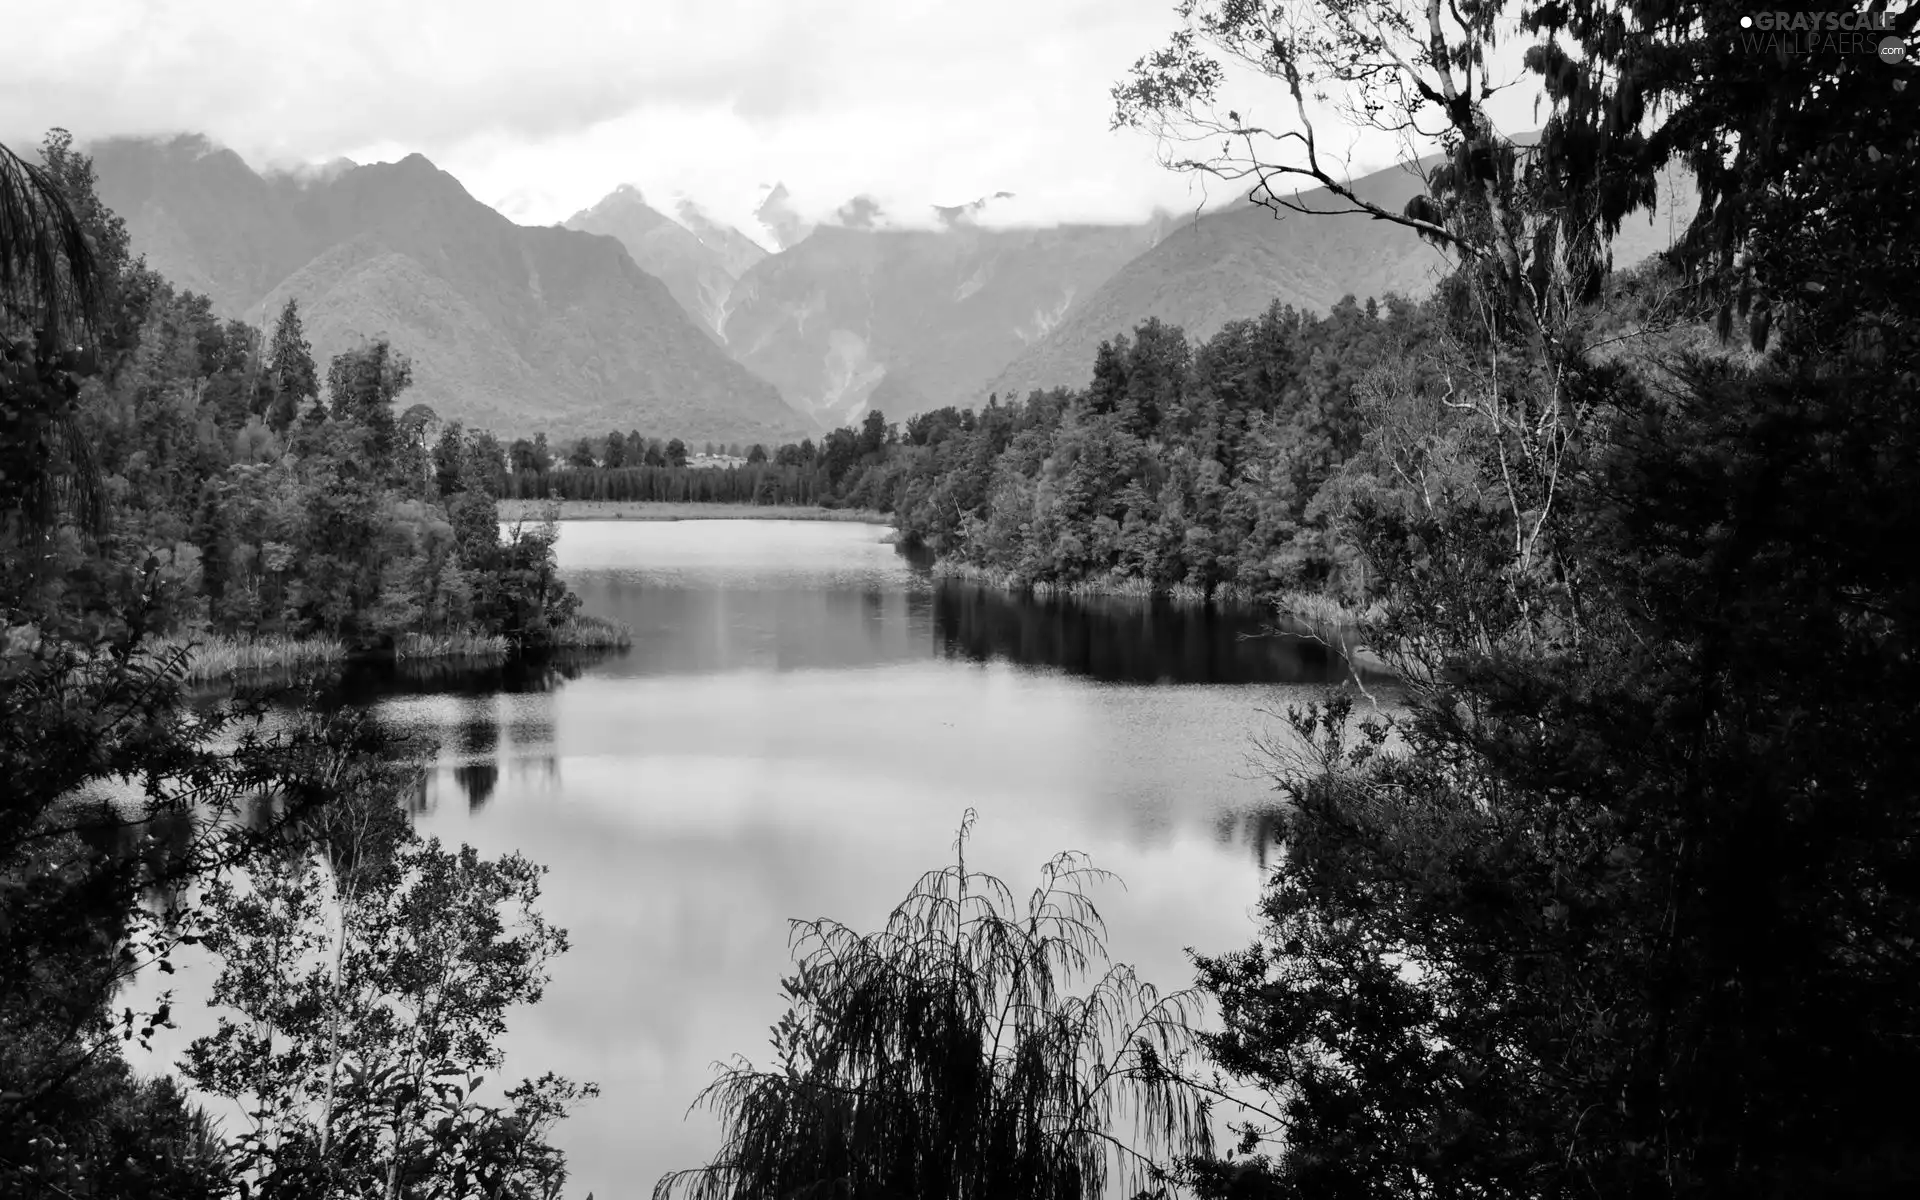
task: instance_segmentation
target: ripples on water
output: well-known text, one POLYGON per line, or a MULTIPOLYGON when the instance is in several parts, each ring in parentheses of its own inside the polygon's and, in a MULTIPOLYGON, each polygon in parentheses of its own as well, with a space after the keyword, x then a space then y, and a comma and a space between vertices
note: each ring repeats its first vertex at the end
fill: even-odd
POLYGON ((568 1194, 642 1195, 663 1170, 704 1162, 718 1134, 704 1113, 681 1119, 719 1057, 764 1057, 766 1028, 777 1017, 789 919, 827 915, 873 928, 923 871, 944 863, 963 809, 981 812, 968 864, 999 874, 1024 896, 1041 862, 1060 849, 1083 849, 1127 884, 1097 893, 1115 955, 1167 989, 1191 982, 1186 946, 1214 953, 1247 944, 1270 834, 1271 791, 1251 742, 1276 724, 1268 712, 1319 694, 1346 672, 1319 644, 1263 635, 1265 617, 1127 600, 1031 603, 972 586, 934 583, 864 524, 789 522, 581 523, 564 526, 558 558, 587 611, 631 624, 633 648, 609 657, 427 679, 360 676, 347 697, 439 745, 416 804, 422 830, 496 854, 516 849, 551 867, 543 910, 573 936, 543 1003, 516 1020, 508 1069, 553 1070, 602 1083, 603 1096, 560 1128, 575 1176, 568 1194))

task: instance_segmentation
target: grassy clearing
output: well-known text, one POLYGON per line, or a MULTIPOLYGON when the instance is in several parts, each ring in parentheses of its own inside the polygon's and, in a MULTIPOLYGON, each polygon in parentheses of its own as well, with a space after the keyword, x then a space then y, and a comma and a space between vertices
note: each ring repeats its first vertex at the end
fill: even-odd
MULTIPOLYGON (((561 501, 557 503, 559 520, 681 521, 686 520, 787 520, 886 523, 890 520, 887 514, 865 509, 832 509, 816 506, 785 506, 720 503, 623 502, 609 501, 561 501)), ((537 500, 500 500, 499 511, 502 521, 538 520, 544 507, 553 502, 537 500)))
POLYGON ((152 641, 149 646, 156 654, 170 654, 184 649, 187 654, 185 680, 191 683, 224 681, 243 676, 277 673, 295 673, 305 670, 336 667, 346 660, 346 645, 333 638, 298 638, 281 635, 254 638, 203 634, 188 637, 177 635, 152 641))

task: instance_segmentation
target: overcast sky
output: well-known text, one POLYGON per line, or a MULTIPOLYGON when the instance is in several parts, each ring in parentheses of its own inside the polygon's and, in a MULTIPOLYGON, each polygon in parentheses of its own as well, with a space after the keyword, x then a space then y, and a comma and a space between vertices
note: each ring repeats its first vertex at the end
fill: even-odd
MULTIPOLYGON (((856 194, 871 194, 896 220, 1003 190, 1017 194, 1001 217, 1029 222, 1139 219, 1157 206, 1180 209, 1227 198, 1157 166, 1154 140, 1139 132, 1109 132, 1109 87, 1177 25, 1169 0, 330 0, 71 0, 23 4, 5 22, 17 52, 0 78, 0 138, 24 150, 49 126, 65 125, 82 141, 117 134, 205 133, 260 168, 345 158, 371 163, 420 151, 510 218, 533 225, 561 220, 629 181, 664 209, 681 193, 757 235, 748 218, 767 184, 784 181, 804 215, 826 215, 856 194)), ((1362 141, 1352 156, 1361 170, 1392 165, 1392 145, 1362 141)))

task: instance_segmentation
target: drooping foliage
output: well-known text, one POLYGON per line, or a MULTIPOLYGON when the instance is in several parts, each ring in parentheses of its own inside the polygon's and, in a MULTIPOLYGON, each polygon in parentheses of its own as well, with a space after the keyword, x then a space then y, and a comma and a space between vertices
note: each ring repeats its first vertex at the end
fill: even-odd
POLYGON ((1095 1200, 1116 1186, 1135 1190, 1164 1181, 1169 1155, 1205 1149, 1209 1135, 1206 1106, 1174 1078, 1191 1038, 1189 996, 1162 995, 1123 966, 1108 967, 1082 992, 1077 985, 1105 964, 1104 928, 1084 886, 1105 876, 1078 854, 1061 854, 1046 865, 1023 913, 1000 879, 966 869, 965 844, 974 817, 970 810, 956 839, 954 865, 925 874, 879 932, 864 935, 827 918, 793 924, 798 973, 782 983, 791 1007, 772 1031, 777 1066, 761 1071, 742 1061, 726 1069, 702 1097, 727 1124, 724 1145, 710 1166, 662 1178, 655 1197, 842 1196, 1040 1197, 1055 1200, 1095 1200))

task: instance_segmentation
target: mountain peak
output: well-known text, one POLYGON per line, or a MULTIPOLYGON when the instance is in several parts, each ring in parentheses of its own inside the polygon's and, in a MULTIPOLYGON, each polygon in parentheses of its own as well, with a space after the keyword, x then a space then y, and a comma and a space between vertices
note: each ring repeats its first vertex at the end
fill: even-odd
POLYGON ((931 206, 943 226, 950 227, 971 221, 974 216, 983 210, 994 200, 1013 199, 1014 193, 1002 190, 995 192, 991 197, 980 197, 964 204, 953 206, 931 206))
POLYGON ((776 182, 755 212, 755 216, 774 238, 781 251, 792 247, 812 232, 813 225, 803 219, 792 203, 790 195, 783 182, 776 182))

